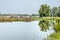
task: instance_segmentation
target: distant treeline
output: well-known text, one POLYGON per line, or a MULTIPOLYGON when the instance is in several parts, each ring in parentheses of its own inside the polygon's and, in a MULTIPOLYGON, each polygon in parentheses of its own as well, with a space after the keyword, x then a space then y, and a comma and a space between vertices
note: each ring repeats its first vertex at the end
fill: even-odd
POLYGON ((36 14, 31 15, 25 14, 0 14, 0 22, 11 22, 22 21, 28 22, 37 20, 39 16, 36 14), (38 16, 38 17, 37 18, 37 16, 38 16))
POLYGON ((26 14, 1 14, 0 12, 0 16, 39 16, 39 14, 30 14, 32 15, 26 14))
POLYGON ((60 17, 60 5, 59 7, 55 7, 51 8, 50 6, 46 4, 42 4, 40 7, 40 9, 38 10, 40 17, 50 17, 51 16, 56 17, 60 17))

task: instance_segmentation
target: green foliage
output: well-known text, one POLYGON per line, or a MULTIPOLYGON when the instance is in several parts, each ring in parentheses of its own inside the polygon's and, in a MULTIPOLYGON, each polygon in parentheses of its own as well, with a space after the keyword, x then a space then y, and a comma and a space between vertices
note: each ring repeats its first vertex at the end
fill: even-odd
POLYGON ((40 16, 41 17, 45 16, 49 16, 50 12, 50 6, 47 6, 47 4, 43 4, 42 6, 41 4, 41 7, 38 12, 39 12, 40 16))
POLYGON ((51 16, 56 17, 57 15, 57 11, 58 11, 57 7, 53 7, 51 11, 51 16))
MULTIPOLYGON (((57 22, 54 22, 54 26, 52 26, 55 31, 54 33, 50 34, 47 38, 47 40, 60 40, 60 19, 55 19, 57 20, 53 20, 57 22)), ((39 27, 40 25, 41 31, 47 31, 45 30, 49 29, 50 23, 49 25, 49 21, 42 19, 44 20, 39 21, 39 25, 38 23, 39 27)))
POLYGON ((58 7, 58 11, 57 16, 60 17, 60 7, 58 7))
POLYGON ((48 38, 48 40, 60 40, 60 20, 57 20, 53 28, 55 31, 54 33, 49 35, 48 38))
POLYGON ((58 32, 56 33, 50 34, 50 36, 48 36, 48 40, 60 40, 60 32, 58 32))
POLYGON ((42 32, 43 31, 47 31, 45 30, 49 29, 49 21, 43 20, 41 21, 40 21, 38 25, 40 26, 42 32))
POLYGON ((56 23, 54 27, 54 29, 56 32, 60 32, 60 23, 56 23))
POLYGON ((56 17, 56 16, 60 17, 60 7, 56 7, 50 8, 51 7, 46 4, 42 4, 40 7, 40 9, 38 10, 40 17, 46 17, 51 16, 56 17))

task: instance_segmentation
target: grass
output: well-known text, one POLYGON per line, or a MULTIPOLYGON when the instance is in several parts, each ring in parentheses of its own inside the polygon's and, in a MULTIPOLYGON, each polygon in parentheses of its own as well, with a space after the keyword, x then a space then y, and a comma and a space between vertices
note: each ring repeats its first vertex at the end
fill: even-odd
POLYGON ((34 21, 38 19, 37 17, 25 18, 16 18, 4 17, 0 17, 0 22, 11 22, 15 21, 13 22, 18 21, 26 21, 26 22, 30 21, 34 21))
POLYGON ((60 40, 60 32, 56 33, 54 33, 49 36, 48 35, 48 40, 60 40))
POLYGON ((38 20, 36 21, 45 20, 60 20, 60 17, 39 17, 33 16, 35 17, 27 18, 16 18, 4 17, 0 17, 0 22, 7 22, 18 21, 33 21, 38 20))
POLYGON ((40 21, 41 19, 46 20, 53 20, 51 19, 56 20, 58 20, 56 19, 60 20, 60 17, 40 17, 40 21))

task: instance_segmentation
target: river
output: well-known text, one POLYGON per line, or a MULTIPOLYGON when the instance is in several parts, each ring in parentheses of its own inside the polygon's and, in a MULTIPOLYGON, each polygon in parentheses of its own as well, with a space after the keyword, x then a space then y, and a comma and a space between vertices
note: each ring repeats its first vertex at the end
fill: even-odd
POLYGON ((43 32, 41 31, 39 26, 38 25, 39 21, 33 21, 31 22, 3 22, 5 23, 0 22, 0 40, 45 40, 43 39, 47 37, 47 35, 48 35, 54 31, 55 30, 48 30, 47 32, 43 32))

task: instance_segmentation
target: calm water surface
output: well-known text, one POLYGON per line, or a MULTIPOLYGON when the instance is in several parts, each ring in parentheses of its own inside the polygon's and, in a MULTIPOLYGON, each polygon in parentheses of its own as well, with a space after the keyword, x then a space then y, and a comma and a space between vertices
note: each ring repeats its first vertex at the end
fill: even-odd
POLYGON ((35 21, 31 22, 10 22, 0 23, 0 40, 42 40, 47 37, 47 35, 53 32, 53 30, 48 30, 47 32, 43 32, 41 31, 39 26, 38 25, 39 21, 35 21))

